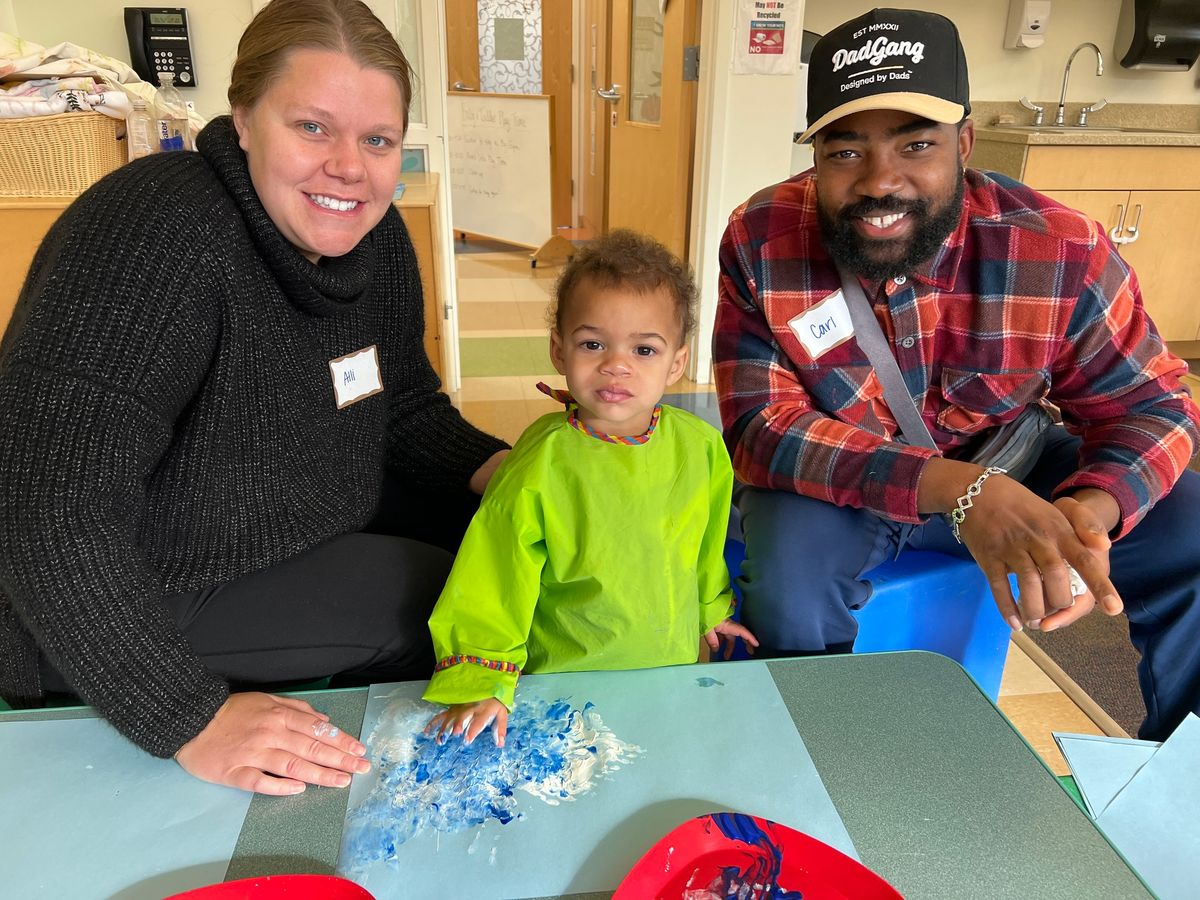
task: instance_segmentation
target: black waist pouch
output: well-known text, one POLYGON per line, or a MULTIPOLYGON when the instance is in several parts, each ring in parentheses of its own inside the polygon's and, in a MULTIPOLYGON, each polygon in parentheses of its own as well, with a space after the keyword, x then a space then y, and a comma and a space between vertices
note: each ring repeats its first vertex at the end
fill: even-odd
POLYGON ((1040 457, 1046 441, 1047 429, 1056 423, 1050 412, 1040 405, 1032 403, 1013 421, 990 432, 969 456, 963 458, 983 466, 993 466, 1004 469, 1011 478, 1020 481, 1029 473, 1040 457))

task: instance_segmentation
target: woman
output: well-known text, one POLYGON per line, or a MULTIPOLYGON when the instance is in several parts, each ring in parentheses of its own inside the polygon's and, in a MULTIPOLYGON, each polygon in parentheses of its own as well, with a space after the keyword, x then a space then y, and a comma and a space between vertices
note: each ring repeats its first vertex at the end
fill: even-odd
POLYGON ((15 706, 36 705, 47 691, 69 691, 95 707, 132 742, 206 780, 270 794, 297 793, 308 784, 343 786, 368 767, 361 746, 302 701, 229 689, 338 674, 364 681, 427 677, 433 663, 425 620, 450 567, 450 553, 418 540, 363 532, 380 506, 385 479, 407 497, 379 510, 411 535, 426 537, 438 530, 437 513, 482 490, 506 448, 464 422, 444 395, 423 351, 420 282, 412 245, 391 200, 399 174, 410 92, 409 66, 391 35, 359 0, 274 0, 256 16, 241 39, 229 89, 232 116, 215 119, 198 137, 196 153, 158 154, 121 168, 78 199, 50 232, 34 260, 0 353, 0 692, 15 706))

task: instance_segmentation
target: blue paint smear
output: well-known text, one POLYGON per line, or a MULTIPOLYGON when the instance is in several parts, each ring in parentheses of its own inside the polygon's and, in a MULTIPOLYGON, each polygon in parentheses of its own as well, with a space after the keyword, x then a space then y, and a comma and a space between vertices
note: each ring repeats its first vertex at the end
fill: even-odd
POLYGON ((411 742, 390 753, 386 748, 375 761, 379 779, 361 804, 349 813, 339 869, 354 877, 379 861, 394 860, 396 848, 422 831, 458 832, 495 820, 504 826, 524 816, 518 808, 516 792, 519 788, 531 789, 534 797, 571 799, 571 793, 563 787, 572 749, 597 754, 595 744, 582 745, 571 733, 574 724, 609 733, 589 702, 581 709, 573 709, 566 700, 548 701, 533 696, 520 702, 509 719, 504 749, 496 748, 489 729, 469 745, 457 737, 440 744, 422 731, 435 709, 420 703, 391 729, 393 736, 414 735, 411 742))
POLYGON ((775 843, 772 835, 762 829, 750 816, 734 813, 717 813, 708 817, 727 839, 739 841, 753 848, 750 861, 743 869, 736 866, 723 867, 719 883, 710 887, 718 887, 717 896, 728 897, 741 897, 743 890, 761 891, 760 896, 768 896, 776 900, 802 900, 802 892, 784 890, 778 883, 782 867, 783 851, 775 843))
POLYGON ((705 688, 716 686, 724 686, 724 683, 716 679, 709 677, 700 677, 696 679, 696 684, 705 688))

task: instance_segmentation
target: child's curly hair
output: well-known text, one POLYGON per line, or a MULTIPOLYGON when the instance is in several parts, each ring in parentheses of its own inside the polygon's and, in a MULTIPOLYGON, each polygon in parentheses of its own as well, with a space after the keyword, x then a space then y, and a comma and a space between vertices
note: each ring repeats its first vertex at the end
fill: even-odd
POLYGON ((680 343, 685 343, 695 329, 697 289, 690 269, 664 246, 650 237, 628 229, 619 229, 590 242, 577 253, 564 269, 557 282, 553 300, 548 315, 549 325, 557 331, 561 330, 564 309, 580 286, 586 282, 603 289, 622 287, 644 294, 665 288, 674 300, 681 330, 680 343))

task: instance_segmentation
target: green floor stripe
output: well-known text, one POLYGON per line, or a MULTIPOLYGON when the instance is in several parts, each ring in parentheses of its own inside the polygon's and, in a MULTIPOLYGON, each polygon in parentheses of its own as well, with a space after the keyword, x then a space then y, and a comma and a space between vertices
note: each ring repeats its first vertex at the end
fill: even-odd
POLYGON ((488 377, 522 375, 544 375, 554 372, 548 357, 548 341, 545 336, 524 337, 462 338, 460 344, 462 377, 488 377))

